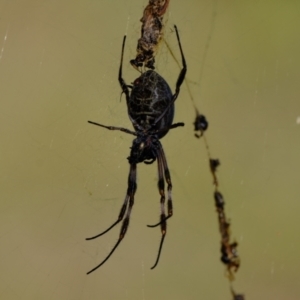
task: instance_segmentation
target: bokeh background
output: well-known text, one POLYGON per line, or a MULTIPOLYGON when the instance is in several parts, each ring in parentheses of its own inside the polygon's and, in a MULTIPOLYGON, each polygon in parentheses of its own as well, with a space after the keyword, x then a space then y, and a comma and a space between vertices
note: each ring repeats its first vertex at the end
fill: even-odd
MULTIPOLYGON (((150 270, 155 260, 160 239, 160 228, 150 229, 145 225, 155 223, 159 217, 159 197, 157 189, 157 165, 138 164, 138 186, 130 226, 126 237, 109 261, 89 277, 85 273, 101 262, 116 242, 119 232, 118 227, 97 240, 89 241, 84 239, 104 230, 116 219, 127 188, 128 159, 132 136, 99 128, 88 124, 87 120, 131 128, 124 97, 120 100, 120 89, 117 78, 123 34, 128 36, 125 51, 124 76, 128 84, 140 75, 128 63, 134 57, 141 24, 139 20, 148 1, 129 0, 123 1, 102 0, 16 1, 0 0, 0 130, 1 134, 0 159, 0 299, 129 299, 157 300, 164 299, 232 299, 224 267, 219 260, 220 239, 213 197, 213 186, 204 143, 193 136, 194 108, 185 83, 176 104, 175 122, 185 122, 185 127, 172 130, 162 141, 166 154, 173 182, 174 215, 168 223, 168 231, 160 262, 156 269, 150 270)), ((300 187, 299 183, 300 117, 299 89, 300 47, 300 2, 295 0, 277 1, 171 0, 165 20, 165 39, 178 60, 180 55, 172 25, 178 26, 188 66, 187 82, 198 109, 205 114, 210 124, 206 135, 212 156, 221 160, 218 172, 220 187, 226 202, 226 212, 231 221, 232 236, 239 244, 241 267, 233 284, 236 291, 244 293, 247 299, 299 299, 300 245, 299 232, 300 187)), ((173 90, 180 68, 162 41, 157 58, 156 69, 168 82, 173 90)))

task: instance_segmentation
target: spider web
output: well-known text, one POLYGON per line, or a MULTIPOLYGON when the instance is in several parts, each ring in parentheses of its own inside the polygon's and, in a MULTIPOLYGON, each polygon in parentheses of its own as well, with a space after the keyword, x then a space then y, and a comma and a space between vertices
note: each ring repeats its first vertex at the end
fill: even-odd
MULTIPOLYGON (((155 270, 149 270, 155 260, 160 239, 160 228, 150 229, 145 226, 159 220, 159 200, 156 163, 150 166, 138 165, 138 188, 129 228, 126 237, 109 261, 93 274, 86 276, 87 272, 104 258, 117 240, 119 228, 94 241, 85 241, 86 237, 101 232, 116 220, 127 186, 129 148, 133 137, 120 132, 112 132, 89 125, 86 120, 131 128, 123 95, 121 100, 117 77, 123 34, 128 35, 125 51, 124 77, 129 85, 139 74, 128 63, 135 55, 136 43, 140 33, 140 18, 147 1, 69 1, 9 1, 1 0, 0 5, 1 168, 0 233, 0 299, 230 299, 224 267, 219 260, 220 239, 213 198, 213 186, 204 144, 193 137, 194 108, 185 84, 176 103, 175 122, 185 122, 185 127, 172 130, 162 141, 172 176, 174 215, 168 222, 168 231, 159 265, 155 270)), ((217 175, 226 201, 226 212, 232 223, 232 236, 239 244, 241 263, 234 286, 246 295, 246 299, 298 299, 300 292, 298 281, 300 243, 297 230, 300 193, 297 174, 299 163, 299 131, 300 117, 298 79, 299 75, 299 4, 295 1, 192 1, 178 2, 171 0, 166 20, 165 38, 176 58, 180 57, 172 24, 178 27, 188 66, 187 80, 196 105, 209 121, 209 127, 206 135, 212 156, 222 161, 217 175)), ((157 70, 174 90, 179 68, 165 45, 161 43, 156 61, 157 70)))

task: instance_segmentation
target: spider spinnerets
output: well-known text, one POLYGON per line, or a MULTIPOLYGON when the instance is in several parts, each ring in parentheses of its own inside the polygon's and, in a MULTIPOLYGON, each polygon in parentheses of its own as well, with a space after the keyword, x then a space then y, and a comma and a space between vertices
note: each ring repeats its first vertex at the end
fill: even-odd
POLYGON ((180 126, 184 126, 184 123, 176 123, 172 124, 174 115, 174 103, 178 96, 180 91, 180 87, 185 77, 187 68, 179 37, 178 31, 176 26, 174 26, 179 47, 183 66, 178 77, 174 94, 172 94, 170 87, 163 77, 153 70, 148 70, 135 80, 132 85, 127 85, 122 76, 123 57, 126 38, 125 35, 123 39, 121 58, 118 80, 122 90, 126 97, 126 101, 128 109, 128 114, 135 131, 120 127, 108 126, 94 122, 88 121, 90 123, 111 130, 118 130, 135 136, 128 159, 130 166, 127 192, 117 220, 107 229, 98 235, 86 239, 92 240, 106 233, 123 220, 118 240, 115 245, 105 259, 98 265, 86 274, 90 274, 104 264, 110 257, 116 249, 124 237, 129 225, 131 211, 134 204, 134 196, 137 188, 136 177, 136 165, 141 162, 148 164, 152 164, 156 159, 158 166, 158 187, 161 198, 160 199, 161 208, 160 221, 154 225, 146 225, 150 227, 160 226, 162 235, 157 257, 155 263, 151 269, 155 268, 159 260, 167 228, 167 219, 171 217, 173 213, 172 196, 172 186, 171 179, 166 159, 163 148, 159 140, 168 133, 169 130, 180 126), (167 184, 167 215, 165 209, 165 180, 167 184))

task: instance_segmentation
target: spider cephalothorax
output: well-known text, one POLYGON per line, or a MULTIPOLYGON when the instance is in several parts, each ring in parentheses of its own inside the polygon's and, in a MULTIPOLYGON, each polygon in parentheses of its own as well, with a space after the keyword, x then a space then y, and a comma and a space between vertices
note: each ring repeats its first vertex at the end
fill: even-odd
POLYGON ((142 135, 133 140, 132 147, 131 146, 130 156, 127 158, 130 164, 143 162, 147 164, 149 164, 153 163, 156 159, 156 150, 158 147, 160 143, 157 137, 153 136, 146 136, 142 135))

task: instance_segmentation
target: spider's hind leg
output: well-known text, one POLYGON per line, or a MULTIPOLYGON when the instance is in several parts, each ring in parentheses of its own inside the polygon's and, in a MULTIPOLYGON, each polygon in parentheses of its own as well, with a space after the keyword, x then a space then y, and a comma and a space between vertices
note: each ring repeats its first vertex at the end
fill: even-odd
POLYGON ((158 173, 158 186, 159 192, 161 196, 160 202, 161 208, 160 222, 154 225, 146 225, 149 227, 156 227, 160 225, 162 234, 159 248, 157 258, 155 263, 151 269, 154 269, 158 263, 161 253, 162 248, 166 234, 167 230, 167 221, 173 214, 172 193, 172 186, 171 179, 165 155, 162 147, 160 143, 159 144, 157 150, 158 173), (167 202, 168 214, 166 217, 165 208, 165 194, 164 190, 165 186, 163 181, 166 180, 168 187, 167 186, 168 192, 168 198, 167 202))
POLYGON ((107 229, 103 232, 97 235, 90 238, 85 239, 88 240, 94 239, 106 233, 107 232, 124 219, 122 225, 119 236, 118 240, 115 245, 105 259, 98 265, 87 273, 88 274, 92 273, 93 272, 104 264, 110 257, 124 238, 128 228, 129 224, 131 211, 134 203, 134 196, 137 188, 136 179, 136 164, 130 164, 130 170, 128 178, 128 184, 127 193, 118 218, 116 222, 115 222, 107 229))

